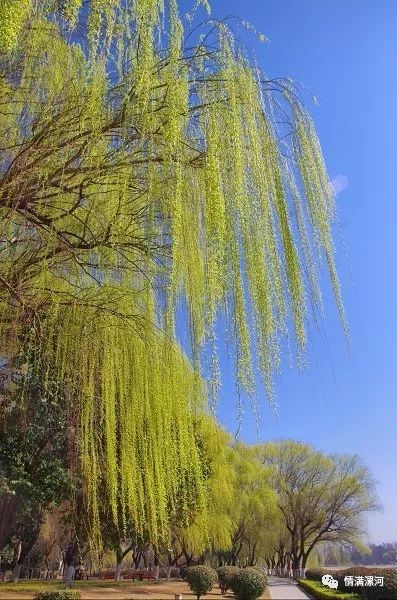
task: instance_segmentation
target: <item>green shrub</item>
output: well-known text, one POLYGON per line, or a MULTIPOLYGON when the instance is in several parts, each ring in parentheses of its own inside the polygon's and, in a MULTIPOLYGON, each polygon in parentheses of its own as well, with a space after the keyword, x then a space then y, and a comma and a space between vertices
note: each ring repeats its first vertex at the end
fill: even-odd
POLYGON ((364 598, 370 600, 397 600, 397 574, 389 574, 384 575, 384 586, 377 586, 369 587, 371 586, 356 587, 354 589, 358 591, 360 598, 364 598))
POLYGON ((364 576, 384 577, 384 586, 354 586, 354 590, 361 598, 365 598, 371 600, 397 600, 397 569, 388 569, 365 567, 353 567, 339 572, 338 573, 339 588, 345 591, 353 589, 345 585, 344 578, 347 575, 351 575, 355 577, 364 576))
POLYGON ((378 568, 359 566, 354 566, 335 571, 331 570, 329 571, 334 578, 338 580, 338 590, 346 592, 353 592, 357 594, 362 598, 367 598, 371 600, 397 600, 397 570, 388 568, 378 568), (353 586, 345 585, 345 576, 362 577, 371 576, 384 578, 384 586, 353 586))
POLYGON ((240 571, 239 567, 233 566, 222 566, 217 569, 218 580, 222 595, 225 594, 230 588, 231 581, 234 576, 240 571))
POLYGON ((200 600, 201 596, 206 594, 211 591, 217 578, 216 571, 210 567, 203 565, 197 565, 199 566, 189 567, 186 576, 186 580, 192 592, 196 594, 197 600, 200 600))
POLYGON ((328 573, 338 580, 338 591, 357 594, 356 596, 370 600, 397 600, 397 570, 393 568, 376 568, 357 566, 353 566, 347 568, 338 570, 322 568, 320 569, 310 569, 306 571, 306 578, 312 580, 317 581, 321 583, 321 576, 328 573), (345 585, 345 576, 361 577, 369 576, 384 577, 384 586, 349 586, 345 585))
POLYGON ((319 600, 359 600, 359 596, 355 593, 350 593, 340 592, 323 586, 320 582, 310 579, 298 580, 300 586, 310 593, 313 597, 319 600))
POLYGON ((238 600, 254 600, 260 597, 265 590, 267 585, 267 577, 256 569, 250 568, 243 569, 240 569, 238 573, 232 578, 230 585, 231 588, 238 600))
POLYGON ((372 587, 366 586, 362 587, 359 592, 360 596, 369 600, 397 600, 397 572, 392 573, 387 571, 384 575, 379 575, 384 577, 384 586, 376 586, 372 587))
POLYGON ((70 590, 64 589, 66 590, 61 590, 45 591, 37 593, 34 597, 35 600, 80 600, 81 597, 79 592, 74 590, 70 590))

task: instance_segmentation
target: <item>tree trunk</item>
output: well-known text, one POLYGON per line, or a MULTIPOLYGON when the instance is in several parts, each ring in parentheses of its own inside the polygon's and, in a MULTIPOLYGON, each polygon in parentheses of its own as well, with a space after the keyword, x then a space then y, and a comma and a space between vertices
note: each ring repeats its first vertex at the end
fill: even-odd
POLYGON ((119 581, 121 580, 121 576, 122 566, 121 562, 117 562, 115 570, 115 581, 119 581))
POLYGON ((154 549, 154 576, 156 581, 160 580, 159 579, 159 573, 160 569, 159 562, 159 558, 157 549, 154 549))
POLYGON ((115 581, 119 581, 121 578, 121 572, 122 566, 123 554, 122 550, 120 546, 118 546, 115 551, 116 557, 115 577, 115 581))
POLYGON ((167 572, 166 576, 166 580, 169 581, 171 580, 171 572, 173 563, 172 552, 168 551, 167 555, 168 559, 167 572))
POLYGON ((115 579, 115 581, 119 581, 121 578, 122 562, 129 552, 133 550, 134 547, 131 543, 123 552, 123 550, 121 546, 119 546, 115 548, 116 558, 115 579))
POLYGON ((242 548, 243 545, 241 541, 240 541, 238 546, 236 547, 235 545, 232 551, 232 557, 231 564, 234 566, 238 566, 238 562, 239 556, 241 552, 242 548))
POLYGON ((286 577, 287 576, 286 567, 286 560, 285 556, 282 556, 280 559, 280 572, 282 577, 286 577))
POLYGON ((77 539, 69 543, 67 549, 64 554, 64 565, 63 582, 69 586, 74 576, 76 566, 78 562, 78 555, 79 551, 77 539))
POLYGON ((11 563, 11 567, 13 571, 16 565, 17 565, 21 555, 22 547, 22 542, 20 539, 14 546, 12 562, 11 563))
POLYGON ((142 551, 138 550, 136 554, 134 559, 134 563, 135 569, 139 569, 140 567, 141 562, 142 558, 142 551))
POLYGON ((75 566, 71 565, 65 565, 65 567, 63 577, 63 581, 66 585, 70 585, 73 579, 75 571, 75 566))
POLYGON ((300 565, 299 546, 296 528, 291 531, 291 548, 292 570, 292 574, 295 579, 298 577, 299 569, 300 565))
POLYGON ((298 555, 294 555, 292 562, 293 576, 296 580, 297 579, 301 576, 301 557, 298 555))
POLYGON ((23 566, 19 563, 17 563, 14 568, 12 576, 12 580, 14 583, 18 583, 20 576, 21 570, 21 566, 23 566))
POLYGON ((186 566, 189 567, 192 565, 192 561, 193 555, 188 554, 185 550, 183 553, 185 557, 186 561, 186 566))
POLYGON ((255 555, 257 544, 258 543, 255 543, 252 548, 249 559, 249 566, 253 566, 256 565, 257 561, 256 559, 255 561, 255 555))
POLYGON ((306 569, 307 561, 309 557, 310 554, 314 548, 315 545, 314 544, 310 546, 306 552, 305 551, 302 557, 302 569, 304 570, 306 569))

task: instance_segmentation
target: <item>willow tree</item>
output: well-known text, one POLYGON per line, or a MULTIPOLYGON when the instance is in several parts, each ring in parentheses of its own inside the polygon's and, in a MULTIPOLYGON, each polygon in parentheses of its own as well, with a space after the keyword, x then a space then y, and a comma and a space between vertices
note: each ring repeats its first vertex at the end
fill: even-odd
POLYGON ((263 463, 273 469, 272 484, 278 496, 278 505, 282 521, 289 533, 292 564, 295 574, 306 567, 309 557, 319 543, 330 542, 363 547, 363 535, 365 531, 365 518, 368 512, 376 510, 378 506, 373 478, 368 468, 357 455, 325 455, 309 445, 289 440, 265 444, 256 448, 258 457, 263 463))
POLYGON ((229 548, 218 546, 216 553, 220 564, 247 566, 256 565, 259 558, 265 552, 268 540, 267 529, 277 527, 277 511, 276 494, 271 487, 270 472, 258 459, 253 448, 240 443, 234 446, 231 458, 231 463, 234 476, 234 489, 233 500, 230 505, 223 508, 228 511, 232 524, 229 548))
POLYGON ((215 327, 218 316, 224 315, 236 365, 238 386, 252 393, 257 368, 270 394, 272 373, 279 367, 282 338, 292 326, 298 347, 304 348, 307 305, 322 305, 317 275, 319 261, 324 254, 343 323, 344 318, 331 235, 334 200, 313 123, 290 82, 271 80, 250 63, 228 24, 206 20, 199 35, 190 24, 188 32, 178 13, 177 0, 52 0, 4 0, 0 7, 0 303, 3 353, 11 357, 24 352, 27 363, 35 356, 43 373, 55 372, 68 401, 72 464, 82 473, 93 529, 99 531, 98 492, 105 485, 115 523, 133 519, 138 530, 148 528, 153 538, 167 534, 172 507, 205 502, 203 480, 193 426, 195 412, 202 410, 206 394, 200 376, 201 351, 209 350, 212 364, 211 390, 217 392, 215 327), (181 350, 175 331, 182 314, 190 336, 189 361, 181 350), (289 124, 287 132, 276 127, 278 120, 289 124))
POLYGON ((173 556, 169 554, 169 561, 170 565, 183 555, 189 566, 194 557, 206 555, 215 551, 229 550, 232 544, 232 537, 234 530, 234 525, 232 511, 238 493, 236 485, 236 473, 233 464, 235 453, 231 445, 231 436, 219 426, 213 418, 203 415, 196 420, 196 437, 201 457, 205 479, 205 487, 206 505, 200 510, 196 510, 188 521, 184 522, 177 514, 172 526, 172 546, 173 556))

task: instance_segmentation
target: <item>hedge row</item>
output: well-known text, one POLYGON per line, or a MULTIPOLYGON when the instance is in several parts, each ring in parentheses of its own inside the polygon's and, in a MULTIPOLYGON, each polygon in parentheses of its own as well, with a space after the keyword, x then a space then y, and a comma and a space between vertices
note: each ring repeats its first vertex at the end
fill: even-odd
POLYGON ((310 580, 304 579, 306 580, 298 580, 299 585, 307 591, 315 598, 319 600, 359 600, 360 597, 353 593, 338 592, 332 589, 325 587, 317 581, 310 580))
POLYGON ((338 592, 329 588, 324 587, 322 583, 308 579, 298 579, 299 585, 305 589, 310 594, 315 598, 319 600, 333 600, 337 598, 339 600, 359 600, 360 597, 355 594, 343 592, 338 592))
MULTIPOLYGON (((137 573, 146 572, 146 569, 123 569, 121 573, 123 579, 132 579, 137 578, 137 573)), ((107 570, 102 570, 100 574, 101 579, 115 579, 115 569, 109 569, 107 570)), ((178 578, 180 575, 180 569, 176 567, 171 567, 171 578, 178 578)), ((159 578, 163 578, 167 576, 168 569, 163 567, 159 569, 159 578)), ((152 568, 151 574, 154 575, 154 568, 152 568)))
POLYGON ((333 578, 338 580, 338 590, 344 592, 356 593, 362 598, 370 600, 397 600, 397 569, 393 568, 375 568, 367 567, 354 566, 344 569, 330 569, 324 568, 308 569, 306 572, 306 578, 310 580, 320 582, 323 575, 329 573, 333 578), (365 577, 365 576, 384 577, 383 586, 359 586, 355 585, 354 588, 345 585, 344 577, 351 576, 356 577, 360 576, 365 577))

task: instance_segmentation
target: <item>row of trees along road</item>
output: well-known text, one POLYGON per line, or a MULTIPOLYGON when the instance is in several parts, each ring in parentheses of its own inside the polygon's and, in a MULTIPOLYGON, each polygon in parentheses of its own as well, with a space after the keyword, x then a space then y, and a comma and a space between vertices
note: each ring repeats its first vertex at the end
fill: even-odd
MULTIPOLYGON (((0 399, 3 452, 14 456, 8 465, 2 462, 0 476, 0 550, 15 533, 19 517, 28 502, 37 516, 65 498, 93 552, 103 553, 108 529, 113 539, 128 528, 157 548, 176 539, 190 554, 215 543, 212 537, 224 536, 223 549, 233 521, 231 561, 242 552, 255 525, 244 513, 236 518, 225 512, 222 526, 210 509, 208 484, 211 478, 197 423, 203 421, 208 399, 215 400, 218 386, 215 331, 218 315, 225 319, 239 388, 252 394, 258 370, 268 392, 272 393, 272 372, 279 367, 280 342, 289 328, 301 350, 305 346, 307 305, 322 306, 317 267, 325 256, 342 324, 346 324, 334 259, 331 226, 334 213, 334 199, 312 120, 289 79, 271 79, 251 63, 233 30, 237 21, 205 21, 199 30, 193 25, 194 13, 183 22, 176 0, 129 1, 33 0, 3 1, 0 7, 0 299, 1 366, 3 389, 0 399), (200 366, 209 348, 212 375, 204 382, 200 366), (178 327, 190 333, 183 349, 177 335, 178 327)), ((250 476, 244 460, 238 469, 248 494, 240 510, 249 511, 265 501, 250 476)), ((78 547, 76 535, 66 554, 72 563, 78 547)), ((196 3, 195 15, 211 7, 204 1, 196 3)), ((248 545, 253 557, 264 540, 248 545)), ((272 511, 261 516, 266 524, 272 511)))
MULTIPOLYGON (((249 446, 237 443, 210 418, 206 417, 196 421, 196 433, 205 465, 207 502, 204 510, 192 505, 188 520, 180 506, 177 513, 170 512, 170 538, 155 544, 147 531, 143 534, 137 531, 132 522, 127 521, 122 529, 115 526, 105 492, 101 509, 102 565, 108 565, 117 580, 121 575, 122 569, 141 566, 152 567, 157 576, 161 565, 169 579, 175 567, 205 562, 215 565, 264 565, 280 574, 287 575, 291 564, 296 574, 309 563, 315 549, 323 550, 326 543, 339 547, 365 549, 363 538, 365 515, 377 506, 370 474, 357 457, 340 455, 328 456, 305 444, 288 441, 249 446), (202 530, 207 523, 209 535, 203 539, 202 530)), ((27 504, 25 499, 25 510, 8 540, 5 555, 9 554, 8 568, 14 568, 14 579, 18 578, 22 567, 26 575, 29 567, 56 570, 61 557, 71 572, 82 561, 98 567, 98 558, 93 552, 84 522, 84 511, 79 514, 80 526, 76 526, 76 506, 65 500, 55 508, 38 511, 34 502, 27 504), (31 519, 39 525, 33 528, 26 512, 26 505, 37 509, 31 519)))
POLYGON ((319 554, 322 564, 334 566, 354 564, 365 565, 391 565, 397 563, 397 542, 392 543, 369 544, 368 548, 364 551, 352 546, 347 545, 342 548, 337 547, 333 544, 326 544, 319 554))

